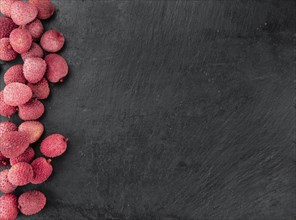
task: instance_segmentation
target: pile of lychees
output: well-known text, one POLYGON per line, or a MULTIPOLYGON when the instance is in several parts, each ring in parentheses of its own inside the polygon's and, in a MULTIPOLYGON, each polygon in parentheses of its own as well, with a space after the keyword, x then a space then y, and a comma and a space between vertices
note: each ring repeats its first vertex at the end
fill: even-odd
POLYGON ((8 168, 0 172, 0 190, 3 194, 0 199, 0 220, 12 220, 17 218, 19 211, 25 215, 32 215, 41 211, 44 207, 46 203, 46 197, 42 192, 35 190, 28 191, 22 194, 18 197, 13 193, 17 187, 29 184, 40 184, 44 182, 51 176, 53 169, 51 163, 51 159, 61 155, 66 151, 68 139, 59 134, 54 134, 47 137, 41 142, 40 151, 44 156, 35 158, 35 152, 31 144, 36 143, 40 138, 44 131, 44 126, 38 120, 44 113, 45 108, 41 100, 48 98, 50 91, 49 82, 52 83, 62 82, 68 73, 68 66, 66 60, 56 53, 63 47, 65 40, 63 34, 55 30, 49 30, 45 32, 41 21, 50 18, 56 9, 50 0, 30 0, 26 1, 16 0, 0 0, 0 10, 3 16, 0 19, 0 60, 5 61, 11 61, 15 59, 20 55, 24 63, 12 66, 4 73, 4 81, 6 85, 3 91, 0 91, 0 115, 8 118, 17 112, 20 119, 25 121, 18 126, 10 121, 0 122, 0 167, 8 168))

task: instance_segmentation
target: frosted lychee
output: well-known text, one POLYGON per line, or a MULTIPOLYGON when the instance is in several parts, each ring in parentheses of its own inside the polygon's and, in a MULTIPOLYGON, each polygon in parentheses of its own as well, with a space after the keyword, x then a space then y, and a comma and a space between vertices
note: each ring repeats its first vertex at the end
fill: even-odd
POLYGON ((23 71, 23 65, 21 64, 17 64, 11 67, 5 72, 4 77, 4 81, 6 85, 10 84, 11 83, 16 82, 24 84, 27 82, 24 76, 23 71))
POLYGON ((35 5, 28 3, 30 2, 16 1, 11 6, 10 13, 11 17, 15 24, 20 25, 25 25, 31 22, 37 17, 38 11, 35 5))
POLYGON ((12 46, 13 50, 20 54, 27 52, 31 47, 32 43, 32 37, 30 33, 27 29, 23 29, 17 28, 19 29, 14 29, 10 34, 9 38, 11 46, 12 46))
POLYGON ((27 103, 23 105, 20 105, 18 110, 18 114, 21 119, 25 121, 37 120, 38 119, 43 115, 45 110, 44 105, 40 101, 36 99, 33 99, 27 103))
POLYGON ((21 213, 25 215, 32 215, 36 214, 42 210, 45 207, 46 203, 46 199, 45 195, 41 192, 36 190, 32 190, 24 193, 18 198, 18 207, 21 213))
POLYGON ((22 105, 28 102, 32 97, 32 92, 31 88, 24 84, 15 82, 16 83, 11 83, 5 86, 3 93, 4 97, 4 102, 8 105, 13 106, 17 106, 22 105))
POLYGON ((36 158, 31 164, 32 168, 33 168, 34 174, 33 181, 32 179, 31 183, 36 184, 40 184, 44 182, 49 178, 52 173, 53 169, 51 163, 50 165, 51 160, 43 157, 38 157, 40 158, 36 158))
POLYGON ((67 141, 69 140, 62 135, 58 134, 54 134, 45 138, 42 142, 40 148, 41 153, 47 157, 53 158, 61 155, 66 151, 67 147, 67 141))
POLYGON ((65 40, 64 36, 61 32, 54 30, 48 30, 43 34, 41 38, 40 43, 43 49, 48 52, 55 53, 59 51, 63 47, 65 40))
POLYGON ((0 60, 6 61, 10 61, 14 60, 17 56, 18 55, 16 51, 14 51, 10 43, 10 42, 9 38, 3 38, 1 39, 0 40, 0 60))
POLYGON ((43 58, 44 54, 43 50, 42 49, 37 43, 33 42, 30 49, 26 52, 22 54, 21 55, 21 56, 24 62, 27 58, 33 57, 36 57, 43 58))
POLYGON ((44 127, 41 122, 35 121, 26 121, 19 125, 18 131, 25 132, 28 136, 30 144, 37 142, 43 133, 44 131, 44 127))
POLYGON ((55 83, 63 81, 63 80, 68 74, 68 65, 65 59, 61 56, 57 54, 50 54, 45 57, 45 60, 47 64, 46 78, 47 78, 49 82, 55 83))
POLYGON ((36 98, 40 100, 45 99, 47 99, 50 93, 50 88, 48 82, 44 77, 41 81, 35 84, 28 83, 27 85, 30 87, 33 93, 33 98, 36 98))
POLYGON ((33 159, 35 155, 35 153, 32 147, 28 147, 23 154, 19 155, 19 156, 14 158, 10 158, 10 165, 12 166, 20 162, 22 162, 31 163, 31 162, 33 159))

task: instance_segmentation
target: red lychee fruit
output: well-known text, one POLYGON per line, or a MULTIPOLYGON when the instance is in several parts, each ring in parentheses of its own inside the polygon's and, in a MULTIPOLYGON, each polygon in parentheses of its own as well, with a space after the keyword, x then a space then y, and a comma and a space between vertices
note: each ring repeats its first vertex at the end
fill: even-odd
POLYGON ((10 61, 14 60, 17 56, 18 55, 16 51, 14 51, 10 43, 10 42, 9 38, 3 38, 1 39, 0 40, 0 60, 6 61, 10 61))
POLYGON ((32 167, 29 163, 23 162, 19 162, 11 167, 9 170, 8 174, 8 178, 9 182, 16 186, 22 186, 26 185, 32 181, 34 175, 32 167))
POLYGON ((18 207, 21 213, 22 213, 25 215, 32 215, 36 214, 42 210, 45 207, 46 203, 46 199, 45 195, 41 192, 36 190, 32 190, 24 193, 18 198, 18 207))
POLYGON ((48 30, 43 34, 41 38, 40 43, 43 49, 48 52, 54 53, 59 51, 63 47, 65 40, 64 36, 61 32, 54 30, 48 30))
POLYGON ((30 121, 39 119, 44 113, 45 109, 43 103, 36 99, 33 99, 27 103, 23 105, 19 106, 18 114, 21 119, 25 121, 30 121))
MULTIPOLYGON (((17 28, 17 25, 11 20, 13 19, 2 17, 0 17, 0 39, 4 38, 8 38, 11 32, 16 28, 17 28)), ((0 8, 2 9, 1 6, 0 8)))
POLYGON ((4 16, 9 17, 10 17, 10 15, 11 5, 16 1, 20 1, 18 0, 0 0, 0 11, 4 16))
POLYGON ((4 81, 6 85, 10 84, 11 83, 16 82, 24 84, 27 82, 24 76, 23 71, 23 65, 21 64, 17 64, 11 67, 5 72, 4 77, 4 81))
POLYGON ((37 17, 42 20, 44 20, 50 18, 53 14, 55 10, 55 8, 51 1, 52 0, 29 0, 29 2, 33 4, 37 7, 38 11, 38 13, 37 17))
POLYGON ((0 172, 0 191, 3 193, 10 193, 14 191, 17 187, 10 183, 8 179, 8 175, 9 169, 7 169, 0 172))
POLYGON ((27 85, 30 87, 33 93, 33 98, 36 98, 40 100, 47 99, 50 93, 50 88, 48 82, 44 77, 41 81, 35 84, 28 83, 27 85))
POLYGON ((11 83, 5 86, 3 93, 4 97, 4 102, 8 105, 13 106, 17 106, 22 105, 28 102, 32 97, 32 92, 31 88, 24 84, 15 82, 16 83, 11 83))
POLYGON ((1 136, 5 133, 11 131, 16 131, 18 130, 17 126, 13 123, 9 121, 5 121, 7 122, 1 122, 0 125, 0 136, 1 136))
POLYGON ((19 1, 15 1, 11 6, 10 13, 11 17, 15 24, 20 25, 25 25, 31 22, 37 17, 38 11, 35 5, 32 4, 28 2, 19 1))
POLYGON ((19 155, 19 156, 14 158, 10 158, 10 165, 12 166, 20 162, 22 162, 31 163, 31 162, 33 159, 35 155, 35 153, 32 147, 28 147, 23 154, 19 155))
POLYGON ((5 117, 9 117, 14 114, 17 110, 16 107, 8 105, 4 102, 4 95, 2 90, 0 93, 0 115, 5 117))
POLYGON ((30 33, 27 29, 23 29, 17 28, 19 29, 14 29, 10 34, 9 41, 10 39, 10 43, 14 51, 15 51, 20 54, 27 52, 31 47, 32 43, 32 37, 30 33))
POLYGON ((44 131, 44 127, 41 122, 35 121, 26 121, 21 124, 18 129, 19 131, 24 132, 28 135, 30 144, 37 142, 43 133, 44 131))
POLYGON ((18 202, 17 197, 13 194, 4 194, 6 195, 2 195, 0 199, 0 219, 3 220, 14 220, 17 218, 18 212, 18 202))
POLYGON ((31 34, 32 38, 35 40, 37 40, 42 36, 44 28, 43 25, 39 19, 35 19, 34 21, 26 25, 25 28, 28 29, 31 34))
POLYGON ((32 181, 30 182, 33 184, 40 184, 44 182, 49 178, 52 173, 53 169, 51 163, 50 165, 51 160, 43 157, 40 157, 36 159, 31 163, 34 173, 34 177, 32 181))
POLYGON ((21 55, 21 56, 24 62, 27 58, 36 57, 43 58, 44 54, 44 53, 42 49, 37 43, 33 42, 30 49, 26 52, 22 54, 21 55))
POLYGON ((22 132, 16 131, 8 131, 10 132, 6 132, 1 136, 0 137, 0 151, 4 157, 9 158, 13 158, 17 157, 23 153, 25 152, 25 151, 29 146, 29 142, 27 134, 22 132))
POLYGON ((58 134, 54 134, 45 138, 42 142, 40 148, 41 153, 47 157, 53 158, 61 155, 66 151, 67 147, 67 141, 69 140, 62 135, 58 134))
POLYGON ((46 69, 46 63, 42 58, 34 57, 30 57, 32 58, 28 58, 24 61, 23 70, 24 76, 28 82, 33 83, 38 83, 43 77, 45 73, 46 69))
POLYGON ((46 76, 49 82, 56 83, 63 80, 67 75, 68 73, 68 65, 65 59, 59 55, 57 54, 50 54, 45 57, 46 64, 47 62, 47 67, 46 76))

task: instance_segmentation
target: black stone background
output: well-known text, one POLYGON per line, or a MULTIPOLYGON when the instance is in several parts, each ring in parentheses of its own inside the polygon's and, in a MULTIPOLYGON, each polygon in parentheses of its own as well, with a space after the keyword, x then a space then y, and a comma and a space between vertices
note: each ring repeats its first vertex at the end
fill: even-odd
MULTIPOLYGON (((52 86, 51 97, 45 101, 46 113, 41 120, 46 128, 46 134, 61 133, 70 138, 68 152, 63 156, 53 160, 54 174, 45 184, 18 189, 18 193, 31 188, 43 190, 48 198, 48 204, 40 214, 30 217, 19 216, 19 219, 46 220, 52 219, 79 220, 128 219, 126 220, 295 220, 296 213, 295 194, 295 110, 294 105, 296 17, 296 0, 241 0, 153 1, 112 0, 108 1, 88 0, 54 0, 58 12, 45 26, 60 30, 66 35, 67 43, 61 54, 69 61, 70 75, 64 83, 52 86)), ((10 64, 1 66, 3 74, 10 64)))

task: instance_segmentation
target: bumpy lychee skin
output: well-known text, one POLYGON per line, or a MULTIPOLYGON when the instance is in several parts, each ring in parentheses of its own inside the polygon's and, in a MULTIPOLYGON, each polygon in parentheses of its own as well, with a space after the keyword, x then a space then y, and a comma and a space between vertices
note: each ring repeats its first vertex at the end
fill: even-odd
POLYGON ((31 34, 31 36, 32 36, 34 40, 38 40, 42 36, 44 29, 43 25, 39 19, 35 19, 34 21, 26 25, 25 28, 28 29, 31 34))
POLYGON ((23 71, 23 66, 22 64, 18 64, 11 67, 5 72, 4 77, 4 81, 6 85, 10 84, 11 83, 16 82, 24 84, 27 82, 24 76, 23 71))
POLYGON ((43 50, 42 49, 37 43, 33 42, 30 49, 26 52, 22 54, 21 55, 21 56, 24 62, 27 58, 33 57, 36 57, 43 58, 44 54, 43 50))
POLYGON ((53 53, 57 52, 63 47, 65 40, 64 36, 61 32, 54 30, 48 30, 43 34, 41 38, 40 43, 42 47, 45 51, 53 53))
POLYGON ((33 159, 35 155, 35 153, 32 147, 28 147, 25 152, 17 157, 13 158, 10 158, 10 165, 12 166, 20 162, 22 162, 31 163, 31 162, 33 159))
POLYGON ((36 84, 30 84, 32 83, 27 84, 31 89, 33 93, 33 98, 36 98, 40 100, 47 99, 50 93, 50 88, 48 82, 44 77, 41 81, 36 84))
POLYGON ((25 25, 31 22, 37 17, 38 11, 36 7, 34 5, 27 2, 19 1, 15 1, 11 6, 10 13, 11 17, 15 24, 20 25, 25 25))
POLYGON ((4 95, 2 90, 0 93, 0 115, 5 117, 9 117, 17 111, 16 107, 8 105, 4 102, 4 95))
POLYGON ((14 60, 17 56, 18 55, 16 51, 14 51, 10 43, 10 42, 9 38, 3 38, 1 39, 0 40, 0 60, 6 61, 10 61, 14 60))
POLYGON ((50 54, 45 57, 45 60, 47 64, 46 78, 47 78, 49 82, 56 83, 63 80, 68 74, 68 65, 65 59, 59 55, 57 54, 50 54))
POLYGON ((8 175, 9 169, 7 169, 0 172, 0 191, 3 193, 10 193, 14 191, 17 187, 10 183, 8 179, 8 175))
POLYGON ((11 47, 12 45, 13 50, 20 54, 27 52, 31 47, 32 43, 32 37, 30 33, 27 29, 23 29, 17 28, 19 29, 14 29, 10 34, 10 38, 9 36, 11 47))
POLYGON ((40 138, 44 131, 44 127, 41 122, 35 121, 26 121, 21 124, 18 129, 19 131, 24 132, 28 135, 30 143, 31 144, 37 142, 40 138))
POLYGON ((34 172, 34 176, 32 181, 30 182, 33 184, 40 184, 44 182, 51 176, 53 169, 51 163, 50 165, 51 160, 43 157, 38 157, 40 158, 36 158, 31 164, 32 167, 34 172))
POLYGON ((39 119, 44 113, 45 109, 43 103, 36 99, 33 99, 27 103, 23 105, 19 106, 19 109, 18 114, 21 119, 25 121, 30 121, 39 119))
MULTIPOLYGON (((0 137, 4 135, 4 133, 12 131, 17 131, 17 126, 13 123, 9 121, 5 121, 7 122, 1 122, 0 125, 0 137)), ((0 152, 0 168, 3 167, 7 166, 9 163, 9 159, 7 158, 0 152)))
POLYGON ((32 215, 36 214, 42 210, 45 207, 46 203, 46 199, 45 195, 41 192, 36 190, 32 190, 24 193, 18 198, 18 207, 21 213, 25 215, 32 215))
POLYGON ((20 1, 18 0, 0 0, 0 11, 4 16, 9 17, 10 17, 10 15, 11 5, 16 1, 20 1))
POLYGON ((0 168, 5 167, 8 165, 9 165, 9 159, 3 156, 1 152, 0 153, 0 168))
POLYGON ((28 82, 33 83, 37 83, 42 79, 45 74, 46 68, 46 63, 42 58, 34 57, 30 57, 32 58, 27 58, 24 63, 23 68, 24 76, 28 82))
POLYGON ((47 157, 52 158, 57 157, 61 155, 66 151, 67 147, 67 141, 69 140, 62 135, 58 134, 54 134, 45 138, 42 142, 40 148, 41 153, 47 157))
POLYGON ((2 195, 0 199, 0 219, 3 220, 14 220, 17 218, 18 214, 18 202, 17 197, 13 194, 4 194, 6 195, 2 195))
POLYGON ((32 167, 29 163, 23 162, 19 162, 11 167, 9 170, 8 175, 8 179, 10 183, 16 186, 22 186, 26 185, 32 181, 34 175, 32 167))
MULTIPOLYGON (((13 19, 2 17, 0 17, 0 39, 4 38, 8 38, 13 29, 17 28, 17 25, 11 20, 13 19)), ((2 9, 1 6, 0 8, 2 9)))
POLYGON ((1 122, 0 125, 0 136, 1 136, 5 133, 11 131, 16 131, 18 130, 17 126, 13 123, 9 121, 5 121, 7 122, 1 122))
POLYGON ((23 153, 25 152, 25 151, 29 146, 29 142, 27 134, 22 132, 16 131, 8 131, 10 132, 6 132, 1 136, 0 137, 0 151, 4 157, 5 156, 7 158, 13 158, 17 157, 23 153))
POLYGON ((33 4, 37 7, 38 11, 38 13, 37 17, 42 20, 44 20, 50 18, 53 14, 55 10, 55 8, 51 1, 52 0, 29 0, 29 2, 33 4))
POLYGON ((4 102, 9 105, 12 106, 17 106, 22 105, 28 102, 32 97, 32 92, 31 88, 24 84, 15 82, 16 83, 11 83, 5 86, 3 93, 4 97, 4 102))

